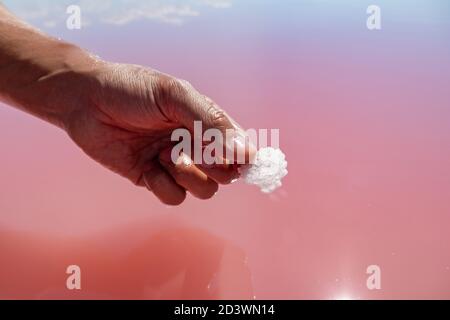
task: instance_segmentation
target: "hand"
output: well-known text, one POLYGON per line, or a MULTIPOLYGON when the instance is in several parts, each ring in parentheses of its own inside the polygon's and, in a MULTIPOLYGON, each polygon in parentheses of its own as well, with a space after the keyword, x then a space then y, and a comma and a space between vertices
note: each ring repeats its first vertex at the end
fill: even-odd
POLYGON ((217 165, 210 167, 195 165, 187 155, 181 154, 175 163, 171 160, 170 151, 172 144, 170 137, 174 129, 184 127, 192 130, 194 121, 202 121, 203 129, 218 128, 225 134, 225 129, 234 129, 238 138, 236 153, 244 155, 246 160, 251 160, 255 152, 254 147, 245 148, 243 130, 223 111, 212 101, 198 92, 188 83, 158 72, 134 65, 115 64, 102 61, 75 46, 47 36, 20 21, 0 5, 0 99, 23 110, 65 129, 69 135, 89 156, 113 171, 127 178, 139 186, 146 186, 163 202, 170 205, 178 205, 186 198, 186 190, 198 198, 207 199, 213 196, 218 188, 218 183, 225 184, 238 177, 237 167, 230 165, 217 165))
MULTIPOLYGON (((64 126, 71 138, 91 157, 113 171, 127 178, 139 186, 147 186, 164 204, 177 205, 183 202, 186 196, 186 190, 196 197, 203 199, 211 198, 218 191, 218 184, 228 184, 239 176, 236 165, 216 165, 209 167, 194 164, 187 155, 182 154, 176 163, 171 162, 170 151, 173 144, 169 139, 173 130, 182 127, 192 129, 194 120, 201 120, 204 128, 217 128, 223 132, 227 129, 234 129, 241 137, 244 131, 221 109, 212 101, 195 90, 189 83, 155 71, 133 65, 115 64, 102 62, 96 64, 95 70, 75 78, 72 88, 79 88, 70 93, 60 91, 61 100, 72 105, 67 109, 72 111, 65 117, 64 126)), ((254 151, 252 147, 236 151, 246 153, 246 159, 250 159, 254 151)))

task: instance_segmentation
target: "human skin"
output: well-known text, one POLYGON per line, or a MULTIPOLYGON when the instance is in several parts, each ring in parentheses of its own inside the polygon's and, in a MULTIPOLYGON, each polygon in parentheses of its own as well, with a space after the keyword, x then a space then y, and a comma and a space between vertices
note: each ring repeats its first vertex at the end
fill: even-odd
POLYGON ((164 203, 170 205, 179 205, 185 200, 187 191, 199 199, 209 199, 218 191, 218 184, 228 184, 239 176, 237 165, 219 164, 212 166, 194 165, 185 153, 175 163, 171 160, 170 151, 173 144, 169 139, 173 130, 179 128, 194 129, 194 121, 202 121, 203 129, 216 128, 224 133, 228 129, 234 129, 236 154, 243 153, 247 162, 254 156, 255 148, 245 144, 245 134, 242 128, 212 100, 200 93, 188 82, 157 71, 136 65, 120 64, 105 61, 74 45, 50 37, 19 20, 0 4, 0 100, 38 117, 65 130, 71 139, 89 156, 104 166, 128 179, 137 186, 146 187, 164 203))

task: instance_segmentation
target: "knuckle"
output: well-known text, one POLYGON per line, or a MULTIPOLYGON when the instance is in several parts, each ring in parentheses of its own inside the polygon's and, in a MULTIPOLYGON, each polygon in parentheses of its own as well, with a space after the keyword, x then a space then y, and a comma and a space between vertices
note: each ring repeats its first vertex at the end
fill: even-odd
POLYGON ((186 97, 186 91, 180 83, 178 79, 168 75, 159 73, 160 74, 155 75, 154 87, 152 89, 155 102, 160 108, 164 110, 164 115, 169 119, 173 119, 177 117, 173 114, 174 110, 173 106, 174 107, 185 101, 186 97))
POLYGON ((177 87, 177 83, 176 79, 172 77, 165 74, 158 74, 156 77, 156 81, 158 88, 161 92, 165 93, 169 93, 177 87))
POLYGON ((180 85, 184 88, 189 89, 193 88, 192 84, 188 81, 183 79, 177 79, 179 83, 179 85, 180 85))
POLYGON ((208 113, 212 122, 215 126, 220 127, 226 126, 227 116, 225 112, 221 109, 215 106, 216 105, 211 105, 208 109, 208 113))
POLYGON ((159 81, 161 88, 162 86, 163 91, 170 93, 183 93, 187 91, 191 86, 186 80, 184 80, 169 76, 165 75, 159 75, 159 81))
POLYGON ((160 98, 161 101, 168 103, 175 101, 184 101, 188 95, 193 89, 192 85, 185 80, 183 80, 163 74, 159 74, 157 77, 157 94, 160 98))

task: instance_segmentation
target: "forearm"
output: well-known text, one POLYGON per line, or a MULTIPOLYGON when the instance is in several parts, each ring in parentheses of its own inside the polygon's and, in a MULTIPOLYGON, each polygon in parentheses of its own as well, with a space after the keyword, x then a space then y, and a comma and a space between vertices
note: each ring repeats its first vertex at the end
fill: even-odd
POLYGON ((95 60, 87 53, 75 46, 47 36, 16 18, 0 5, 0 99, 5 102, 37 116, 58 126, 63 126, 64 118, 69 112, 70 103, 61 100, 68 98, 61 93, 69 90, 71 86, 85 83, 85 81, 76 81, 94 66, 95 60))

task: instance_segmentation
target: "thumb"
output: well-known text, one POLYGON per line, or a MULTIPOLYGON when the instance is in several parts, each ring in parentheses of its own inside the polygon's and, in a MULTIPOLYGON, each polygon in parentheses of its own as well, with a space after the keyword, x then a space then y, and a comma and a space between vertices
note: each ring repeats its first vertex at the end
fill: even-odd
POLYGON ((222 140, 226 149, 234 153, 234 160, 239 159, 245 159, 245 163, 250 163, 254 158, 256 152, 256 148, 244 130, 221 108, 213 101, 200 93, 189 83, 183 80, 177 80, 175 95, 173 103, 174 112, 173 115, 175 119, 193 133, 195 139, 202 139, 204 131, 214 128, 219 130, 222 134, 222 140), (202 132, 195 132, 195 121, 201 121, 202 125, 202 132))

